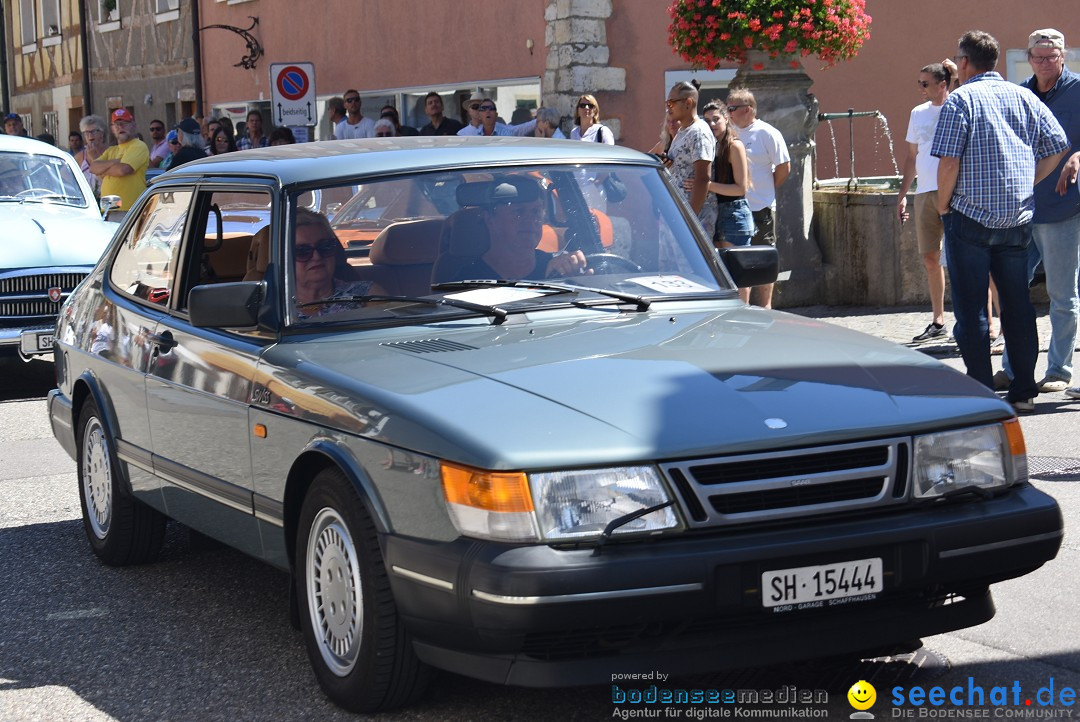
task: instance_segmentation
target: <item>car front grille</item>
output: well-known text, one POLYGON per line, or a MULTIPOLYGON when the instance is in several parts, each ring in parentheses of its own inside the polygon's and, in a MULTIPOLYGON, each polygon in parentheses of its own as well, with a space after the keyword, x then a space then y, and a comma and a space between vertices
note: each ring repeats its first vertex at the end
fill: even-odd
POLYGON ((871 508, 898 504, 906 500, 910 447, 907 438, 685 461, 660 465, 681 496, 692 528, 711 528, 789 519, 831 512, 871 508))
POLYGON ((82 272, 66 272, 62 273, 33 273, 0 277, 0 327, 14 327, 50 321, 55 318, 62 303, 87 274, 82 272), (59 288, 61 292, 60 300, 54 302, 49 299, 48 292, 50 288, 59 288))

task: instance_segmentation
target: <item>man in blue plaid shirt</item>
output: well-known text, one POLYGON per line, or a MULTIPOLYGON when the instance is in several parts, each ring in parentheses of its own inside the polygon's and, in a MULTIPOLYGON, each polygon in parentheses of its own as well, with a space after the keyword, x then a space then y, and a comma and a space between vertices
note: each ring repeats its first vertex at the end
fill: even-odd
POLYGON ((1051 173, 1069 148, 1065 132, 1048 108, 1029 90, 1004 80, 995 70, 1000 45, 989 33, 971 30, 960 39, 956 61, 962 86, 947 97, 939 118, 931 153, 938 158, 938 209, 942 216, 955 322, 954 335, 969 376, 993 388, 987 311, 988 278, 992 275, 998 289, 1006 344, 1014 376, 1006 397, 1018 413, 1032 412, 1038 391, 1034 375, 1038 354, 1038 333, 1028 290, 1027 247, 1031 241, 1035 184, 1051 173))

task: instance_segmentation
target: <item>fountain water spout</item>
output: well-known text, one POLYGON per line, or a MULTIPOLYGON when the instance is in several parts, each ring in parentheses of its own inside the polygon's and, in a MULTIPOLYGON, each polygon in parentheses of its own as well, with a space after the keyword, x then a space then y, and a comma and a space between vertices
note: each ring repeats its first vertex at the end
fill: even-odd
MULTIPOLYGON (((832 113, 823 112, 818 114, 818 120, 829 122, 830 133, 832 130, 831 120, 848 119, 849 125, 850 175, 847 186, 848 190, 852 190, 858 186, 858 181, 855 171, 854 124, 854 118, 872 117, 876 118, 882 123, 889 146, 890 159, 894 166, 894 170, 898 175, 892 144, 892 139, 885 116, 879 110, 867 111, 856 111, 850 107, 846 112, 832 113)), ((833 140, 835 156, 835 134, 833 140)))

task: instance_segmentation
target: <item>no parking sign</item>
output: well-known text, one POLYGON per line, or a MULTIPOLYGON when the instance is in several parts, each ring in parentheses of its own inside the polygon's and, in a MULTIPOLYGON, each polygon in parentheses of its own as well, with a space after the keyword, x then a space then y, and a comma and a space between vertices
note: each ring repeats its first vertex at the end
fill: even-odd
POLYGON ((306 126, 316 124, 316 100, 314 63, 296 62, 298 63, 275 63, 270 65, 270 81, 272 92, 272 110, 274 126, 306 126))

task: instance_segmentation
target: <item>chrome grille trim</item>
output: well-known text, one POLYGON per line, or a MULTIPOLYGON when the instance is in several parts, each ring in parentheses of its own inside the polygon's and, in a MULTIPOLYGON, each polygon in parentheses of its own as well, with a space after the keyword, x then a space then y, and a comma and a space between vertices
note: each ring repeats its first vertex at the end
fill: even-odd
POLYGON ((73 291, 76 286, 87 276, 89 272, 58 272, 56 273, 33 273, 0 277, 0 327, 21 326, 55 319, 61 305, 73 291), (48 288, 61 288, 61 298, 55 302, 48 299, 48 288))
POLYGON ((908 482, 898 476, 910 469, 910 438, 900 438, 790 450, 776 451, 673 462, 659 465, 689 513, 688 524, 693 528, 727 527, 750 523, 780 521, 834 512, 876 508, 906 503, 908 482), (762 469, 759 475, 747 473, 756 467, 762 469))

